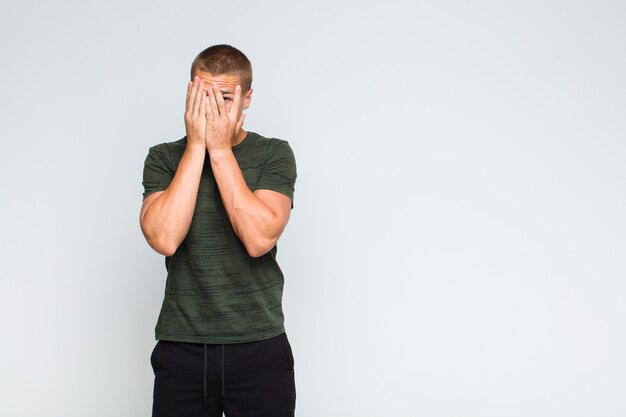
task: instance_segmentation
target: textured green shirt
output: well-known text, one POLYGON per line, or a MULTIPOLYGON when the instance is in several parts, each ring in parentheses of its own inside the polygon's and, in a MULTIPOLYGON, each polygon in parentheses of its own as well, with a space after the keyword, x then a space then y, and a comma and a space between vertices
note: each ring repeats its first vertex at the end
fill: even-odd
MULTIPOLYGON (((251 257, 234 231, 226 213, 207 154, 204 164, 194 213, 188 234, 173 255, 165 258, 167 277, 164 298, 155 330, 156 340, 166 340, 201 343, 237 343, 267 339, 284 332, 284 318, 282 309, 283 275, 276 260, 277 247, 272 248, 267 254, 257 258, 251 257)), ((287 195, 293 202, 296 168, 293 152, 287 141, 274 138, 266 138, 254 132, 248 132, 243 141, 232 149, 250 191, 260 189, 273 190, 287 195)), ((144 199, 152 193, 166 189, 172 180, 186 147, 186 137, 176 141, 164 143, 151 147, 145 160, 143 176, 144 199)))

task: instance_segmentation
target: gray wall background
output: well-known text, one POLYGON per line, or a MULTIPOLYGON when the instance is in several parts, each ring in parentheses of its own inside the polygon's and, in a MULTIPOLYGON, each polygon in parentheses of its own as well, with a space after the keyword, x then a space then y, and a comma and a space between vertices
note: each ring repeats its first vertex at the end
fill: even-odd
POLYGON ((626 416, 626 365, 626 234, 624 181, 626 153, 626 5, 622 1, 266 2, 142 2, 66 1, 3 1, 0 16, 0 154, 2 158, 0 322, 0 416, 149 416, 153 376, 149 361, 165 280, 164 259, 147 247, 139 228, 142 166, 150 145, 182 138, 185 90, 191 59, 208 45, 227 42, 243 50, 254 64, 254 94, 244 128, 290 141, 298 161, 299 176, 291 221, 279 244, 279 258, 285 274, 284 309, 296 364, 298 417, 395 416, 626 416))

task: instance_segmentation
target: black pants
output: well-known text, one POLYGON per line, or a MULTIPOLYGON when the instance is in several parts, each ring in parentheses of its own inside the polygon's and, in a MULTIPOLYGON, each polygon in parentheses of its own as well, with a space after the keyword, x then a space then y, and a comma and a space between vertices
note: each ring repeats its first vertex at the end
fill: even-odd
POLYGON ((286 333, 261 341, 232 344, 207 344, 166 341, 158 341, 151 355, 151 362, 155 376, 153 400, 153 417, 221 417, 223 412, 226 417, 294 417, 296 395, 295 384, 294 359, 286 333))

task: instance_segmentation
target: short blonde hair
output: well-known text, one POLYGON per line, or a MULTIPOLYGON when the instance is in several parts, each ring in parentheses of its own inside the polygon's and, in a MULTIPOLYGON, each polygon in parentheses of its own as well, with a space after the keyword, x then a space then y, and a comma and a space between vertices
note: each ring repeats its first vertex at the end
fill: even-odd
POLYGON ((251 87, 252 81, 252 67, 250 62, 246 56, 241 51, 234 47, 226 44, 219 44, 207 48, 198 54, 194 60, 191 67, 191 77, 192 81, 198 70, 208 72, 213 75, 221 75, 225 74, 238 76, 242 87, 242 93, 246 93, 251 87))

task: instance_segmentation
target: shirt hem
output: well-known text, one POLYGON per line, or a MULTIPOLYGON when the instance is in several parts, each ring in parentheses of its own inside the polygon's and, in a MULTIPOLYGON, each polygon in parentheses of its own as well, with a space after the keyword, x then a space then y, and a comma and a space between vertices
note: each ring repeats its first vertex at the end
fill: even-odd
POLYGON ((155 340, 160 341, 158 340, 181 342, 191 343, 214 344, 228 344, 252 342, 264 340, 277 336, 285 332, 284 326, 280 326, 279 328, 274 328, 270 331, 249 336, 216 337, 208 336, 196 336, 184 334, 163 333, 155 335, 155 340))

